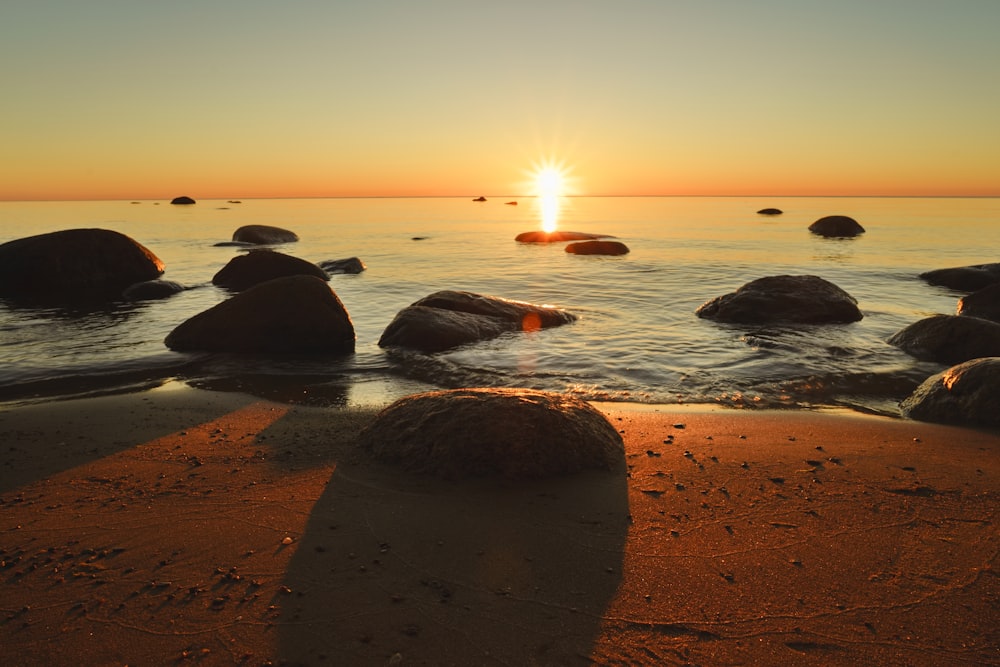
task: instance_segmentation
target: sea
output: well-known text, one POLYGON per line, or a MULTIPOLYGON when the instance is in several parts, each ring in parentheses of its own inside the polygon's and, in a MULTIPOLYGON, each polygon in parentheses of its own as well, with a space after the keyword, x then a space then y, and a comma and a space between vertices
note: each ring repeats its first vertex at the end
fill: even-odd
POLYGON ((945 366, 915 359, 885 342, 893 333, 929 315, 955 312, 960 293, 925 283, 918 274, 933 269, 1000 261, 1000 198, 710 197, 566 197, 554 203, 529 197, 450 197, 203 200, 187 206, 148 201, 0 202, 0 242, 68 228, 105 228, 126 234, 153 251, 167 266, 163 278, 191 288, 165 299, 90 307, 26 307, 0 300, 0 402, 27 402, 142 390, 195 388, 248 393, 272 400, 322 407, 380 406, 414 392, 460 387, 520 387, 567 393, 589 401, 651 405, 726 406, 735 409, 847 410, 898 417, 898 402, 945 366), (351 316, 358 337, 353 355, 245 355, 173 352, 162 342, 174 326, 232 296, 211 283, 213 275, 246 248, 223 245, 238 227, 252 223, 294 230, 301 240, 273 248, 312 262, 358 257, 368 267, 361 274, 332 274, 330 284, 351 316), (437 290, 462 290, 562 308, 580 316, 573 324, 529 333, 517 333, 435 354, 380 348, 379 336, 400 309, 437 290), (854 296, 864 316, 860 322, 828 325, 733 325, 699 319, 697 307, 758 277, 784 274, 821 276, 854 296), (544 223, 565 230, 611 235, 631 250, 624 256, 579 256, 565 252, 565 243, 527 244, 515 242, 518 233, 540 229, 544 223), (823 238, 807 231, 814 220, 832 214, 853 216, 867 231, 850 239, 823 238), (757 214, 767 206, 783 210, 777 217, 757 214))

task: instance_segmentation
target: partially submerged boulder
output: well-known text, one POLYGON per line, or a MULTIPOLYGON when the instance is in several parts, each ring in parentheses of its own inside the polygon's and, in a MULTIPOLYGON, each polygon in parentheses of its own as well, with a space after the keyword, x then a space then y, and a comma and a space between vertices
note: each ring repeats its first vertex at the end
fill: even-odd
POLYGON ((213 276, 211 283, 235 291, 243 291, 253 286, 276 278, 295 275, 309 275, 325 281, 329 279, 329 275, 320 267, 305 260, 275 251, 264 249, 258 249, 233 258, 213 276))
POLYGON ((941 314, 922 319, 904 328, 889 338, 888 343, 897 347, 918 359, 950 364, 956 364, 975 358, 1000 356, 1000 323, 974 317, 941 314))
POLYGON ((329 274, 358 274, 366 270, 365 264, 357 257, 320 262, 319 266, 329 274))
POLYGON ((132 301, 151 300, 163 299, 185 290, 184 286, 177 282, 159 279, 136 283, 125 289, 122 295, 125 299, 132 301))
POLYGON ((349 314, 337 296, 324 281, 316 277, 299 275, 275 279, 255 286, 187 320, 174 329, 165 339, 166 346, 176 351, 191 351, 277 353, 327 353, 348 354, 355 350, 355 331, 349 314))
POLYGON ((857 221, 850 217, 841 215, 832 215, 818 219, 808 228, 812 233, 826 237, 853 237, 861 234, 866 231, 857 221))
POLYGON ((1000 323, 1000 282, 985 287, 960 299, 957 308, 957 315, 976 317, 1000 323))
POLYGON ((247 225, 239 228, 235 231, 232 237, 232 241, 256 244, 260 245, 277 244, 292 242, 296 242, 300 239, 295 232, 277 227, 265 225, 247 225))
POLYGON ((572 243, 568 244, 564 250, 568 253, 582 255, 608 255, 615 256, 628 254, 631 250, 623 243, 614 241, 591 240, 572 243))
POLYGON ((608 470, 620 468, 624 462, 624 446, 621 436, 605 416, 583 401, 566 395, 523 389, 476 389, 472 388, 424 393, 400 399, 381 412, 359 436, 358 444, 380 461, 409 471, 453 479, 457 478, 495 476, 516 480, 566 475, 589 469, 608 470))
POLYGON ((695 312, 699 317, 725 322, 754 324, 776 322, 815 324, 820 323, 847 323, 861 320, 863 316, 857 305, 857 301, 841 288, 819 277, 810 275, 783 275, 759 278, 744 285, 734 292, 716 298, 700 306, 695 312))
POLYGON ((900 407, 903 415, 912 419, 929 422, 967 425, 1000 426, 1000 358, 988 357, 970 360, 952 367, 927 379, 908 397, 901 402, 900 407))
POLYGON ((192 205, 196 203, 194 199, 188 196, 180 196, 171 200, 170 204, 177 205, 192 205))
POLYGON ((383 332, 378 343, 380 347, 401 347, 427 352, 438 352, 465 344, 494 338, 506 332, 531 331, 576 321, 577 317, 571 313, 552 307, 459 291, 444 290, 434 293, 417 301, 400 311, 383 332))
POLYGON ((918 276, 932 285, 942 286, 959 291, 973 292, 993 284, 1000 283, 1000 263, 987 263, 985 264, 939 269, 922 273, 918 276))
POLYGON ((764 208, 757 211, 758 214, 763 215, 770 215, 768 216, 776 215, 780 215, 784 212, 777 208, 764 208))
POLYGON ((519 234, 515 237, 515 242, 528 243, 552 243, 569 241, 592 240, 604 238, 612 238, 608 235, 569 231, 562 231, 558 230, 549 232, 541 230, 526 232, 519 234))
POLYGON ((159 277, 164 271, 164 263, 148 249, 129 237, 116 231, 90 228, 65 230, 13 240, 0 245, 0 296, 29 301, 39 300, 70 303, 81 300, 112 300, 120 298, 123 290, 133 284, 159 277))

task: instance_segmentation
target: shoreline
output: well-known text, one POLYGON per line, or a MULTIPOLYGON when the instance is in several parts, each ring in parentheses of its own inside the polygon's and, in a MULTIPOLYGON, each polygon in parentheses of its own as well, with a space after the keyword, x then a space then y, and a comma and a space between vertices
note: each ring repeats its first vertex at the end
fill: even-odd
POLYGON ((378 408, 293 406, 243 394, 210 391, 177 385, 125 394, 1 406, 0 431, 7 452, 0 470, 0 650, 9 664, 266 664, 602 664, 622 660, 643 664, 986 664, 1000 660, 995 563, 1000 546, 996 522, 1000 473, 998 433, 884 417, 801 410, 746 410, 694 405, 594 404, 623 433, 626 470, 517 484, 486 480, 444 483, 371 463, 351 445, 378 408))

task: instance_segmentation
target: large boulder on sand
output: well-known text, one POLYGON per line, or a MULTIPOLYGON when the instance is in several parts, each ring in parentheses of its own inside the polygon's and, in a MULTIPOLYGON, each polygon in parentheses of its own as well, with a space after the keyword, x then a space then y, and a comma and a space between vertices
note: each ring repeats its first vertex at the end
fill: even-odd
POLYGON ((888 339, 888 343, 901 349, 918 359, 950 364, 957 364, 974 358, 1000 356, 1000 323, 974 317, 951 315, 936 315, 918 321, 906 327, 888 339))
POLYGON ((615 256, 628 254, 631 250, 623 243, 615 241, 591 240, 567 244, 564 250, 568 253, 580 255, 610 255, 615 256))
POLYGON ((378 460, 411 471, 449 478, 496 476, 512 479, 526 479, 565 475, 588 469, 611 470, 624 464, 624 445, 620 435, 606 417, 585 402, 565 395, 524 389, 456 389, 414 395, 398 400, 380 413, 360 435, 358 443, 378 460))
POLYGON ((569 241, 588 240, 594 240, 602 238, 608 238, 610 235, 595 234, 580 232, 558 230, 550 232, 539 230, 519 234, 515 237, 515 241, 523 243, 552 243, 569 241))
POLYGON ((1000 263, 988 263, 986 264, 938 269, 922 273, 918 276, 932 285, 944 286, 958 291, 973 292, 993 284, 1000 283, 1000 263))
POLYGON ((427 352, 438 352, 464 344, 490 339, 507 332, 520 331, 531 331, 576 321, 576 316, 560 309, 466 292, 445 290, 431 294, 401 310, 383 332, 378 343, 380 347, 401 347, 427 352))
POLYGON ((299 238, 295 232, 277 227, 265 225, 247 225, 239 228, 235 231, 232 237, 232 242, 239 242, 265 245, 268 244, 276 244, 292 242, 297 242, 299 238))
POLYGON ((259 249, 233 258, 213 276, 211 283, 235 291, 242 291, 256 285, 276 278, 297 275, 309 275, 325 281, 330 277, 322 268, 308 261, 272 250, 259 249))
POLYGON ((985 287, 960 299, 957 308, 957 315, 975 317, 1000 323, 1000 282, 985 287))
POLYGON ((900 407, 904 416, 921 421, 969 425, 1000 426, 1000 358, 988 357, 971 360, 952 367, 927 379, 908 397, 901 402, 900 407))
POLYGON ((861 234, 866 231, 857 221, 850 217, 841 215, 833 215, 821 218, 817 220, 808 228, 812 233, 826 237, 853 237, 861 234))
POLYGON ((337 296, 324 281, 312 276, 301 275, 275 279, 255 286, 187 320, 174 329, 165 339, 166 347, 180 351, 291 353, 311 352, 344 354, 354 352, 355 332, 349 314, 337 296))
POLYGON ((135 283, 158 278, 164 271, 164 263, 148 249, 124 234, 106 229, 71 229, 17 239, 0 245, 0 296, 29 301, 73 302, 86 299, 101 300, 113 300, 119 298, 123 290, 135 283))
POLYGON ((696 311, 697 316, 722 322, 754 324, 774 322, 805 323, 844 323, 857 321, 863 318, 855 299, 839 287, 817 276, 805 275, 783 275, 760 278, 744 285, 734 292, 716 298, 700 306, 696 311))

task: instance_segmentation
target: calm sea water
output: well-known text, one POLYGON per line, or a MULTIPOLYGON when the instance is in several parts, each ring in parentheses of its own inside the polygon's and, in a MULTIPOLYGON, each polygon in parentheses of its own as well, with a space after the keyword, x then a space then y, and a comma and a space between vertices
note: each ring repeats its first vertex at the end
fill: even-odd
POLYGON ((662 198, 572 198, 562 202, 559 228, 615 235, 632 249, 625 257, 580 257, 563 252, 563 244, 526 245, 513 242, 517 233, 540 228, 540 210, 535 200, 471 202, 468 198, 201 201, 188 208, 155 202, 54 202, 0 203, 0 242, 61 229, 98 226, 127 234, 155 252, 167 265, 164 277, 195 288, 161 301, 117 304, 97 311, 19 308, 0 302, 0 400, 187 383, 196 386, 252 392, 272 398, 321 405, 376 404, 431 387, 510 386, 569 392, 590 400, 656 403, 719 403, 735 406, 810 408, 837 406, 897 415, 897 402, 942 365, 916 361, 884 341, 911 322, 934 313, 954 313, 959 293, 925 284, 916 275, 929 269, 997 261, 1000 244, 1000 199, 868 198, 662 198), (277 249, 314 262, 358 256, 369 268, 360 275, 334 275, 330 283, 351 314, 358 335, 355 355, 284 357, 187 354, 168 351, 162 340, 179 323, 229 296, 209 283, 214 273, 242 249, 214 246, 244 224, 272 224, 296 231, 302 240, 277 249), (575 324, 529 334, 517 334, 439 354, 393 353, 376 346, 381 332, 399 310, 423 296, 440 289, 461 289, 565 308, 581 316, 575 324), (835 283, 857 298, 865 319, 855 324, 818 326, 735 326, 701 320, 693 313, 700 304, 760 276, 814 273, 835 283), (856 239, 823 239, 806 231, 814 220, 828 214, 852 215, 868 232, 856 239), (782 217, 764 217, 754 213, 767 205, 784 209, 782 217))

